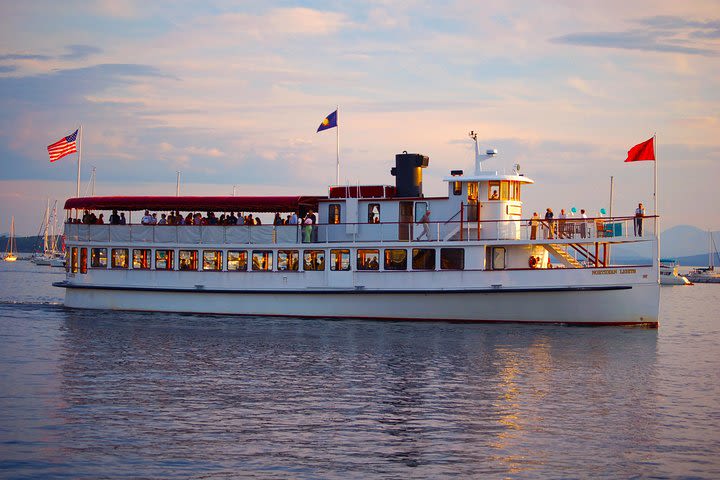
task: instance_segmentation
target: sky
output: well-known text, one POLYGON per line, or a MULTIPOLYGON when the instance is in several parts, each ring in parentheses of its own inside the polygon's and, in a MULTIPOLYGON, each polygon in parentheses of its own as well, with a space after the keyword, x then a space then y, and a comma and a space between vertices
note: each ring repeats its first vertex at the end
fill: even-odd
POLYGON ((508 172, 516 163, 536 184, 523 189, 524 217, 536 211, 584 208, 593 215, 610 204, 610 176, 614 178, 613 214, 630 216, 640 201, 653 213, 653 162, 623 163, 629 148, 657 134, 658 199, 662 230, 684 224, 720 231, 717 187, 720 176, 720 1, 440 1, 287 2, 106 0, 102 1, 41 1, 4 3, 0 32, 0 233, 9 231, 10 215, 15 215, 17 235, 37 234, 48 198, 61 204, 76 192, 77 156, 73 154, 51 164, 45 147, 82 126, 82 195, 90 194, 91 170, 96 169, 95 195, 174 195, 178 171, 183 195, 323 195, 335 180, 336 130, 315 133, 322 119, 339 105, 341 184, 395 184, 389 173, 396 154, 406 150, 430 156, 430 164, 423 174, 425 195, 447 195, 443 178, 453 169, 473 170, 473 146, 467 132, 476 130, 481 149, 496 148, 500 154, 484 168, 508 172))

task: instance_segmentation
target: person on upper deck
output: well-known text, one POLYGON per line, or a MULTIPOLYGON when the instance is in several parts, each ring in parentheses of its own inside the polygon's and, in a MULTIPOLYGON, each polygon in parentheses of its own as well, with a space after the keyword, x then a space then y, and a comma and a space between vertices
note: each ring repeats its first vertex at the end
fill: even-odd
POLYGON ((431 211, 428 209, 420 220, 420 221, 416 223, 422 225, 423 232, 417 237, 416 241, 419 241, 424 235, 428 241, 431 240, 429 226, 429 222, 431 211))
POLYGON ((141 220, 141 224, 145 225, 149 225, 152 224, 152 217, 150 214, 149 210, 145 210, 144 216, 143 216, 141 220))
POLYGON ((120 221, 120 218, 117 210, 112 210, 112 213, 109 218, 109 224, 114 225, 118 225, 120 221))
POLYGON ((122 225, 126 225, 127 222, 125 216, 124 212, 122 212, 120 213, 120 217, 119 224, 122 225))
POLYGON ((645 214, 645 210, 643 204, 639 202, 637 210, 635 210, 634 227, 635 236, 643 237, 643 218, 645 214))
POLYGON ((273 225, 282 225, 282 219, 279 213, 280 212, 276 212, 273 221, 273 225))
POLYGON ((537 233, 538 227, 540 220, 540 218, 537 212, 534 212, 532 217, 529 222, 530 228, 531 226, 530 239, 534 241, 537 237, 537 233))
POLYGON ((554 214, 551 208, 547 208, 545 216, 546 227, 545 225, 546 231, 546 238, 550 239, 554 239, 554 214))
POLYGON ((292 225, 296 225, 298 222, 298 217, 296 213, 294 211, 291 216, 289 218, 288 224, 292 225))
POLYGON ((580 225, 580 233, 582 238, 586 238, 587 234, 587 223, 588 222, 584 221, 588 219, 585 209, 580 209, 581 217, 583 220, 580 225))

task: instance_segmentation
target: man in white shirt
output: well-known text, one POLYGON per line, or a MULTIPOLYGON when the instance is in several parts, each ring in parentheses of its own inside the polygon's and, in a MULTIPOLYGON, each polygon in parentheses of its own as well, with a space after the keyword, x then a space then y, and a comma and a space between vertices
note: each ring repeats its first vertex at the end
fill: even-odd
POLYGON ((148 210, 145 210, 145 214, 142 219, 141 222, 143 225, 148 225, 152 224, 152 221, 153 219, 148 210))

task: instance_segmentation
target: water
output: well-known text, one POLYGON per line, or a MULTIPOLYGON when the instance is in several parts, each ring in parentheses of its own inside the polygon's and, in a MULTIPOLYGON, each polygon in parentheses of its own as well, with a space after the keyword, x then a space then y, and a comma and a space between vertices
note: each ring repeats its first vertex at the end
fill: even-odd
POLYGON ((661 329, 614 328, 312 320, 192 315, 73 311, 61 306, 63 292, 48 285, 62 278, 61 271, 21 262, 0 265, 0 478, 238 478, 435 478, 444 477, 535 478, 720 477, 720 284, 662 288, 661 329))

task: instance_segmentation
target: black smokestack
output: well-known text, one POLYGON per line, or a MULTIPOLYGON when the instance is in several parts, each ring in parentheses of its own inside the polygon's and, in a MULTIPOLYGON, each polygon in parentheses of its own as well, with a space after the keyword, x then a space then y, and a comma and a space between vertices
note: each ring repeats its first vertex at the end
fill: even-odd
POLYGON ((405 152, 396 155, 396 166, 391 169, 391 175, 396 176, 396 197, 422 197, 422 169, 427 167, 429 163, 429 157, 419 154, 411 154, 405 152))

